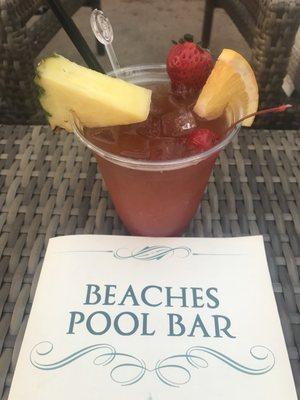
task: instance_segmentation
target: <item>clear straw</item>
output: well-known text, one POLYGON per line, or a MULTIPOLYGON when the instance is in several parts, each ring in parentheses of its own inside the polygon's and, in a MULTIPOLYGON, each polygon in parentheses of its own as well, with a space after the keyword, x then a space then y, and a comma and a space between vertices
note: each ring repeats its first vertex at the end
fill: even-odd
POLYGON ((101 10, 95 9, 91 13, 90 21, 91 27, 95 36, 98 41, 104 45, 111 64, 112 68, 115 73, 115 76, 117 76, 117 70, 120 69, 120 65, 112 45, 113 39, 113 31, 112 27, 108 18, 104 16, 104 14, 101 10))

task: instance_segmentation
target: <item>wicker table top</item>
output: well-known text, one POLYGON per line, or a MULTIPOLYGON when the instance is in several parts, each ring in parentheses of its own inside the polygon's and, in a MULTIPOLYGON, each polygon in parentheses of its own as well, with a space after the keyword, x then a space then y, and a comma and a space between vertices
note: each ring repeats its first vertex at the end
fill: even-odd
MULTIPOLYGON (((48 239, 53 236, 80 233, 125 234, 125 230, 116 213, 97 168, 96 162, 87 149, 77 142, 73 135, 62 134, 54 135, 47 126, 0 126, 0 399, 7 399, 15 365, 31 306, 48 239)), ((240 133, 238 138, 220 155, 201 207, 198 211, 186 234, 190 236, 231 236, 263 234, 276 298, 296 384, 300 399, 300 238, 300 131, 247 130, 240 133)))

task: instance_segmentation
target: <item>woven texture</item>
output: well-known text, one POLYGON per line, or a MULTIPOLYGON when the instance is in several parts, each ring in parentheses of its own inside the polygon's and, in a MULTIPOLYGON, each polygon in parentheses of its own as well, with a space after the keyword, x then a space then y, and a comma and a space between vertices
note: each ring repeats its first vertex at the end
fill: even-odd
MULTIPOLYGON (((258 83, 260 95, 260 108, 264 108, 287 102, 290 103, 300 103, 300 93, 295 93, 292 99, 287 98, 282 89, 283 80, 286 74, 291 52, 300 20, 300 0, 206 0, 206 7, 222 7, 230 17, 249 45, 251 49, 251 64, 254 70, 258 83)), ((258 119, 255 123, 255 128, 259 127, 299 129, 300 123, 300 108, 289 111, 289 115, 284 113, 267 119, 258 119)), ((211 25, 206 23, 206 32, 211 29, 211 25)), ((204 18, 210 18, 211 12, 209 10, 204 18)))
MULTIPOLYGON (((125 234, 125 230, 115 211, 93 157, 87 149, 77 142, 73 135, 51 133, 47 126, 0 126, 0 399, 6 400, 35 291, 48 239, 54 236, 80 233, 125 234)), ((249 130, 241 132, 219 157, 202 203, 186 234, 190 236, 209 236, 216 237, 264 234, 265 242, 271 276, 295 381, 300 395, 300 280, 300 245, 299 241, 300 227, 300 131, 286 131, 249 130)))
MULTIPOLYGON (((47 2, 40 0, 0 0, 0 121, 3 123, 24 123, 22 122, 34 123, 44 121, 45 119, 37 98, 37 91, 33 82, 33 78, 35 73, 34 66, 34 60, 40 52, 60 28, 60 24, 50 9, 40 16, 35 16, 35 22, 28 23, 42 5, 47 2)), ((61 3, 68 14, 71 15, 84 4, 84 0, 62 0, 61 3)))

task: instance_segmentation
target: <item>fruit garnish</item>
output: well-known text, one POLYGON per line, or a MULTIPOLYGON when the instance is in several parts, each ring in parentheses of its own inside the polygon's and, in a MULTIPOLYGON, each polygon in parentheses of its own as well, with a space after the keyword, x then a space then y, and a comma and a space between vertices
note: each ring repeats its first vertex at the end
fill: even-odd
POLYGON ((171 48, 167 57, 167 71, 171 81, 172 90, 177 94, 196 92, 197 93, 204 85, 213 67, 213 60, 211 55, 208 51, 203 49, 196 43, 194 43, 192 35, 185 35, 183 40, 180 40, 179 43, 173 42, 175 43, 171 48))
MULTIPOLYGON (((226 109, 228 115, 234 122, 246 115, 256 112, 258 107, 258 87, 254 73, 248 62, 238 53, 229 49, 224 49, 220 55, 200 94, 195 106, 194 111, 201 117, 210 120, 220 117, 226 109)), ((243 126, 251 126, 254 120, 254 116, 243 121, 243 126)))
POLYGON ((237 125, 241 123, 245 120, 257 116, 272 113, 283 112, 290 108, 294 106, 290 104, 285 104, 287 105, 282 105, 275 107, 270 108, 261 110, 247 115, 239 119, 235 123, 228 127, 224 134, 222 136, 206 128, 200 128, 196 129, 189 134, 188 140, 188 144, 198 149, 200 153, 208 150, 214 146, 224 137, 237 125))
POLYGON ((204 128, 199 128, 190 133, 189 137, 188 138, 188 144, 193 146, 199 150, 199 152, 203 152, 208 150, 214 146, 221 140, 221 136, 218 134, 208 129, 204 128))
POLYGON ((116 125, 122 125, 141 122, 147 119, 150 110, 151 90, 126 82, 120 79, 114 78, 76 64, 59 55, 55 55, 41 61, 38 66, 36 72, 35 82, 38 86, 40 96, 39 99, 42 106, 46 111, 51 128, 60 127, 72 132, 72 127, 70 121, 71 116, 69 112, 73 111, 79 119, 83 126, 88 127, 102 127, 116 125))

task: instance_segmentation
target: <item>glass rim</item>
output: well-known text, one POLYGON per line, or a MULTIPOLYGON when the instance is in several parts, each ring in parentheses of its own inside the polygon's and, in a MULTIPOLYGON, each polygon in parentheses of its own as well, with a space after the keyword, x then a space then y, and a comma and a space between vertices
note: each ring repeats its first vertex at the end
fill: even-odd
MULTIPOLYGON (((102 149, 91 142, 84 136, 82 126, 79 119, 75 113, 71 111, 71 117, 70 121, 72 126, 73 131, 79 140, 91 150, 99 156, 115 164, 132 169, 155 171, 180 169, 192 165, 197 164, 223 149, 227 144, 231 142, 240 129, 241 124, 236 125, 223 139, 214 146, 208 150, 191 156, 169 160, 158 160, 154 161, 150 160, 143 160, 117 155, 102 149)), ((145 64, 141 65, 134 65, 118 69, 117 71, 112 71, 107 74, 111 76, 134 71, 157 70, 164 69, 166 68, 165 64, 145 64)))

